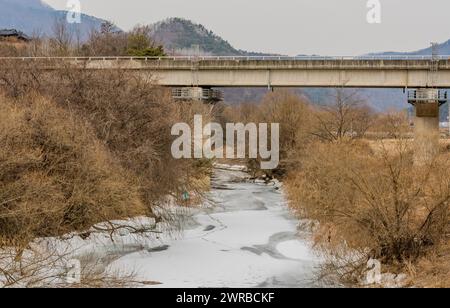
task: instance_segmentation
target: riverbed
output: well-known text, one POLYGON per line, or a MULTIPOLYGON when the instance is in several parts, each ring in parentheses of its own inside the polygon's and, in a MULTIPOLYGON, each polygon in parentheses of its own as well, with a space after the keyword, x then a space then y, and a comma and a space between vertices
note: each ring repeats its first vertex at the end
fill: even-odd
POLYGON ((317 286, 316 276, 319 259, 314 253, 308 240, 308 235, 298 230, 298 221, 287 208, 286 200, 280 187, 274 183, 267 184, 248 181, 248 174, 235 168, 215 168, 209 205, 191 212, 183 225, 184 231, 176 236, 160 238, 157 246, 125 255, 110 264, 109 269, 132 268, 136 275, 136 280, 160 282, 159 287, 311 287, 317 286))

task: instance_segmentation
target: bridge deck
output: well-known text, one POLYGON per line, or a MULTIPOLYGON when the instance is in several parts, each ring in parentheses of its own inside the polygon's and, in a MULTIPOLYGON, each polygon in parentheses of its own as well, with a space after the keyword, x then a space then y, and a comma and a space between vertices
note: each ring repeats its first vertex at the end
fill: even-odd
POLYGON ((20 65, 26 65, 43 70, 72 69, 103 70, 116 69, 133 71, 137 73, 150 73, 164 86, 241 87, 357 87, 410 88, 427 87, 450 88, 450 56, 441 56, 434 58, 423 56, 396 56, 376 57, 368 56, 366 57, 188 57, 162 57, 158 58, 142 57, 113 57, 19 58, 0 58, 0 69, 20 65))

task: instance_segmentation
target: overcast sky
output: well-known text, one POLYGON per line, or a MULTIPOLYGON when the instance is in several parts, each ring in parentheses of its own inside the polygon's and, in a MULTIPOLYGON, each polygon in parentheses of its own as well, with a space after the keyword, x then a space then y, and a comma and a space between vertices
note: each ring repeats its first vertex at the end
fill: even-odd
MULTIPOLYGON (((369 24, 366 18, 368 10, 366 0, 80 0, 83 13, 111 20, 124 29, 131 29, 136 23, 149 24, 170 17, 183 17, 202 24, 230 42, 234 47, 251 51, 270 52, 292 55, 303 54, 339 55, 354 55, 379 51, 410 51, 427 47, 431 41, 443 42, 450 39, 450 0, 381 0, 381 24, 369 24)), ((57 9, 66 9, 67 0, 44 0, 57 9)))

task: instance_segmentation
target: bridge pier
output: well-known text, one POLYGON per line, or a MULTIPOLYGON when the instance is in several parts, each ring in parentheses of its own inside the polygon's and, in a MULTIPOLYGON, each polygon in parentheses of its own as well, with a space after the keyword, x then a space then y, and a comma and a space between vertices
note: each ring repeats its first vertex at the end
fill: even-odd
POLYGON ((175 88, 172 88, 172 96, 175 100, 186 101, 200 101, 208 103, 214 103, 219 102, 223 100, 223 95, 221 91, 212 89, 208 87, 179 87, 175 88))
POLYGON ((423 165, 431 162, 438 153, 439 149, 440 130, 439 129, 439 106, 447 101, 447 92, 436 89, 422 88, 424 89, 411 90, 408 94, 408 102, 415 107, 414 134, 414 160, 416 164, 423 165))

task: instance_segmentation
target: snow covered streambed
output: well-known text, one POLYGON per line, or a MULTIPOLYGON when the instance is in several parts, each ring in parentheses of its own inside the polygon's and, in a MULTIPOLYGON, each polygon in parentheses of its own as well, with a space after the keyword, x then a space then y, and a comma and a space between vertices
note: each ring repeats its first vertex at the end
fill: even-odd
POLYGON ((161 281, 160 287, 307 287, 315 285, 314 272, 319 260, 313 253, 309 244, 298 236, 297 221, 288 210, 282 193, 274 187, 245 181, 247 174, 240 171, 216 169, 211 196, 214 206, 194 211, 185 224, 183 233, 174 237, 163 236, 159 240, 159 246, 130 253, 122 256, 110 263, 109 269, 119 271, 124 269, 133 270, 138 281, 161 281))
MULTIPOLYGON (((62 238, 50 238, 38 239, 30 245, 31 249, 24 254, 23 261, 31 276, 23 277, 17 263, 13 261, 14 255, 0 258, 0 268, 6 268, 17 281, 11 286, 36 286, 62 284, 68 283, 71 274, 79 272, 84 280, 95 277, 125 278, 132 286, 173 287, 305 287, 316 286, 315 272, 320 260, 313 253, 308 242, 299 233, 296 220, 288 210, 283 194, 276 186, 248 182, 246 173, 228 166, 220 166, 214 171, 213 186, 210 196, 210 203, 201 208, 182 209, 171 207, 170 211, 177 209, 177 217, 181 217, 180 231, 149 218, 138 218, 125 222, 116 222, 122 227, 124 223, 131 228, 119 228, 114 234, 102 231, 111 224, 102 224, 83 235, 70 234, 62 238), (153 230, 142 234, 132 232, 137 229, 153 230)), ((0 287, 6 285, 6 276, 0 275, 0 287)), ((0 256, 8 255, 8 250, 2 250, 0 256)))

